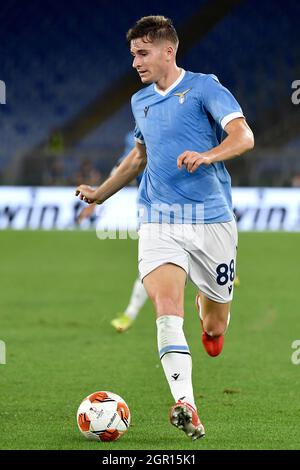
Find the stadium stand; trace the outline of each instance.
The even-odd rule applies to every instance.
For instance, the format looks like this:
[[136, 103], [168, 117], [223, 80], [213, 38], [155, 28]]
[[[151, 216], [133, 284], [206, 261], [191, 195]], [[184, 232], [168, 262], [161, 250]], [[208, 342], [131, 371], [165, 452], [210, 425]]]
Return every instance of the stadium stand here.
[[[0, 107], [0, 170], [2, 183], [37, 184], [46, 183], [53, 168], [61, 172], [57, 181], [65, 180], [66, 184], [74, 184], [72, 179], [83, 160], [89, 159], [102, 174], [108, 173], [122, 149], [124, 135], [133, 125], [129, 104], [122, 104], [117, 111], [69, 147], [65, 148], [61, 128], [71, 121], [131, 68], [131, 60], [125, 39], [125, 31], [139, 17], [148, 13], [170, 15], [179, 30], [200, 8], [214, 2], [185, 0], [185, 9], [174, 8], [174, 1], [151, 1], [151, 13], [147, 2], [141, 2], [137, 11], [136, 3], [118, 1], [105, 4], [98, 0], [89, 0], [88, 6], [77, 0], [65, 5], [45, 0], [42, 5], [38, 0], [30, 0], [25, 10], [18, 1], [10, 1], [1, 12], [2, 28], [0, 35], [1, 77], [7, 84], [7, 104]], [[258, 150], [251, 160], [234, 165], [233, 178], [237, 184], [264, 184], [266, 173], [271, 184], [278, 184], [289, 179], [295, 168], [295, 157], [300, 145], [295, 106], [291, 105], [291, 82], [297, 78], [300, 45], [297, 39], [297, 23], [300, 12], [299, 2], [292, 0], [285, 2], [248, 0], [239, 2], [187, 51], [180, 58], [179, 64], [185, 68], [206, 73], [215, 73], [224, 84], [230, 88], [242, 104], [248, 120], [255, 131]], [[278, 148], [290, 151], [288, 175], [277, 176], [283, 169], [280, 157], [271, 158], [272, 172], [264, 148], [272, 155], [272, 144]], [[286, 124], [283, 132], [282, 121]]]

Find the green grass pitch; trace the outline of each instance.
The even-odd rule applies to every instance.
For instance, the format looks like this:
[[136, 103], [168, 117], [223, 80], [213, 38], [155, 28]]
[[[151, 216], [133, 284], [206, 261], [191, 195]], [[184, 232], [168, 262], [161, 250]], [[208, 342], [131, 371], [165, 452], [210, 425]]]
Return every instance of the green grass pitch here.
[[[206, 438], [193, 442], [168, 422], [168, 410], [173, 401], [158, 358], [153, 310], [149, 300], [132, 329], [124, 334], [117, 334], [110, 325], [110, 320], [126, 306], [137, 267], [137, 243], [131, 240], [98, 240], [94, 232], [17, 232], [5, 231], [0, 234], [1, 248], [0, 339], [6, 342], [7, 363], [0, 366], [0, 449], [123, 449], [164, 450], [185, 449], [299, 449], [300, 394], [300, 365], [292, 365], [292, 341], [300, 338], [299, 313], [299, 293], [300, 235], [295, 233], [240, 233], [238, 271], [242, 284], [235, 292], [231, 321], [222, 355], [217, 358], [209, 358], [202, 349], [200, 327], [194, 305], [195, 287], [187, 285], [185, 330], [192, 354], [194, 390], [201, 418], [206, 428]], [[78, 431], [75, 418], [78, 405], [85, 396], [97, 390], [110, 390], [124, 397], [131, 409], [132, 425], [122, 439], [113, 443], [100, 443], [85, 440]]]

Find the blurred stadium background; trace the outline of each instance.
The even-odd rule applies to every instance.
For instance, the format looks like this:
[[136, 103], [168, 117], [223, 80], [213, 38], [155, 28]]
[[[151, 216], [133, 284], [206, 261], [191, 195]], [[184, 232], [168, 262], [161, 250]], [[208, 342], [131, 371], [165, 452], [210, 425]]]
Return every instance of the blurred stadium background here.
[[[73, 0], [71, 6], [49, 1], [29, 0], [25, 6], [18, 0], [8, 0], [1, 9], [0, 53], [1, 59], [0, 78], [6, 85], [6, 104], [0, 106], [0, 182], [2, 186], [51, 187], [74, 186], [81, 183], [97, 184], [107, 176], [124, 150], [124, 135], [134, 127], [130, 106], [130, 96], [141, 86], [132, 65], [125, 38], [126, 31], [139, 16], [157, 12], [173, 18], [181, 40], [178, 57], [179, 65], [189, 70], [216, 74], [222, 83], [230, 89], [240, 102], [256, 138], [256, 149], [245, 157], [228, 163], [234, 187], [279, 187], [292, 188], [300, 186], [300, 150], [299, 106], [292, 102], [292, 94], [298, 92], [291, 86], [300, 75], [300, 47], [298, 24], [300, 5], [296, 0], [281, 1], [263, 0], [188, 0], [184, 2], [169, 0], [146, 2], [89, 0], [87, 4], [77, 0]], [[292, 221], [287, 222], [288, 229], [300, 229], [298, 209], [295, 205], [295, 196], [299, 202], [298, 192], [277, 192], [270, 196], [262, 229], [275, 228], [283, 229], [292, 210]], [[20, 228], [30, 226], [29, 218], [33, 216], [32, 205], [38, 205], [37, 192], [20, 192], [16, 198], [29, 201], [25, 209], [11, 200], [12, 192], [1, 189], [0, 228]], [[238, 218], [247, 212], [252, 221], [245, 222], [247, 228], [257, 228], [258, 212], [262, 207], [264, 193], [261, 191], [244, 195], [248, 203], [236, 209]], [[46, 222], [48, 208], [43, 207], [38, 210], [44, 214], [32, 227], [69, 227], [73, 222], [61, 216], [53, 218], [53, 211]], [[74, 200], [68, 212], [76, 213], [78, 205]], [[52, 191], [48, 197], [43, 193], [43, 201], [52, 199], [56, 193]], [[56, 212], [61, 210], [58, 203], [52, 203]], [[32, 214], [28, 218], [28, 206]], [[275, 216], [274, 227], [270, 223]], [[254, 201], [251, 209], [249, 199]]]
[[279, 1], [263, 0], [228, 1], [210, 0], [187, 0], [183, 2], [168, 0], [145, 2], [90, 0], [86, 3], [78, 0], [72, 0], [70, 6], [51, 1], [29, 0], [25, 6], [18, 0], [11, 0], [3, 3], [1, 10], [0, 52], [1, 58], [0, 79], [6, 83], [6, 105], [0, 107], [0, 170], [1, 185], [72, 185], [89, 177], [93, 182], [106, 177], [123, 150], [125, 134], [134, 127], [128, 98], [141, 86], [131, 66], [131, 59], [125, 39], [126, 30], [139, 16], [157, 12], [172, 17], [181, 39], [178, 63], [184, 68], [205, 73], [215, 73], [223, 84], [228, 87], [242, 104], [246, 116], [256, 135], [256, 149], [250, 156], [230, 164], [234, 186], [283, 186], [288, 187], [300, 185], [300, 165], [298, 156], [300, 147], [299, 110], [291, 101], [292, 82], [300, 76], [300, 47], [298, 27], [300, 5], [296, 0]]
[[[300, 105], [292, 101], [293, 82], [300, 78], [299, 0], [257, 0], [156, 0], [135, 2], [116, 0], [74, 0], [66, 3], [50, 0], [5, 0], [0, 8], [0, 79], [6, 84], [6, 100], [0, 106], [0, 228], [73, 228], [81, 204], [74, 197], [74, 187], [79, 183], [97, 184], [106, 178], [124, 150], [125, 136], [134, 127], [129, 98], [141, 85], [132, 68], [125, 33], [135, 20], [144, 15], [161, 14], [172, 18], [181, 39], [177, 65], [196, 72], [213, 73], [236, 95], [255, 134], [256, 146], [252, 152], [227, 164], [234, 188], [234, 202], [240, 230], [277, 230], [300, 231]], [[116, 336], [109, 324], [112, 315], [126, 303], [136, 271], [136, 243], [130, 240], [111, 241], [101, 245], [93, 233], [12, 232], [2, 230], [1, 295], [1, 337], [7, 344], [7, 365], [2, 366], [1, 448], [95, 448], [80, 439], [75, 430], [74, 414], [81, 398], [102, 386], [124, 396], [134, 410], [133, 438], [125, 438], [113, 448], [192, 448], [192, 444], [179, 438], [166, 422], [157, 424], [152, 414], [144, 420], [144, 401], [164, 390], [163, 400], [154, 406], [159, 416], [171, 401], [158, 364], [152, 315], [137, 319], [137, 326], [121, 338]], [[199, 359], [201, 375], [195, 366], [195, 384], [205, 405], [204, 418], [208, 423], [208, 440], [200, 446], [207, 448], [297, 448], [299, 373], [290, 360], [292, 340], [297, 339], [296, 318], [299, 242], [297, 233], [247, 234], [241, 234], [239, 267], [242, 280], [234, 308], [240, 312], [228, 333], [230, 340], [222, 358], [212, 365], [199, 349], [199, 333], [188, 318], [187, 323], [196, 364]], [[130, 188], [115, 204], [116, 211], [104, 211], [105, 217], [118, 219], [127, 206], [125, 198], [135, 196], [135, 188]], [[187, 300], [188, 310], [194, 309], [192, 293]], [[82, 228], [92, 228], [96, 223], [94, 217]], [[230, 388], [226, 395], [217, 394], [226, 384]], [[151, 394], [143, 377], [147, 368]], [[58, 430], [56, 416], [66, 416]], [[149, 352], [143, 352], [146, 340]], [[92, 364], [92, 375], [86, 364]]]

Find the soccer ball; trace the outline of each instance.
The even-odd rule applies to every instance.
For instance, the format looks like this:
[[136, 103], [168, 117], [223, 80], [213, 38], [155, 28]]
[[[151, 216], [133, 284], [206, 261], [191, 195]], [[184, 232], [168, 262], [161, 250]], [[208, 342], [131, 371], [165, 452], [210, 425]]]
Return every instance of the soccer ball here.
[[77, 423], [80, 430], [87, 439], [102, 441], [113, 441], [121, 437], [127, 430], [130, 424], [130, 411], [125, 401], [120, 396], [108, 391], [99, 391], [90, 395], [83, 400], [80, 405], [77, 412]]

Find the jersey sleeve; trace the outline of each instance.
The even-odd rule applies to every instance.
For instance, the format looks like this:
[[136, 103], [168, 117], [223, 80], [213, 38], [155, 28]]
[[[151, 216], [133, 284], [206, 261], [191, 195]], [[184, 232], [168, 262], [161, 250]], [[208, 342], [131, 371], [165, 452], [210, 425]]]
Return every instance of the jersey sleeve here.
[[134, 139], [137, 142], [141, 144], [145, 145], [145, 143], [144, 138], [140, 129], [137, 123], [137, 121], [135, 113], [135, 106], [137, 98], [138, 93], [134, 94], [131, 99], [131, 107], [134, 119], [135, 119]]
[[145, 144], [145, 143], [142, 133], [136, 123], [134, 131], [134, 137], [135, 141], [139, 142], [141, 144]]
[[227, 88], [221, 85], [217, 77], [213, 75], [208, 75], [205, 82], [203, 89], [203, 97], [202, 95], [203, 103], [205, 108], [219, 125], [224, 129], [227, 124], [232, 120], [239, 117], [244, 117], [242, 109], [237, 101]]

